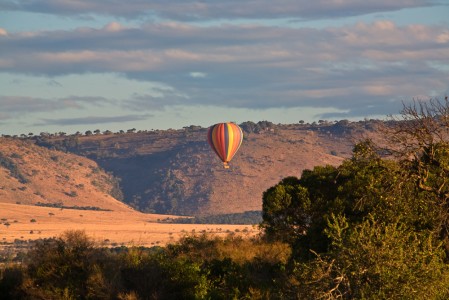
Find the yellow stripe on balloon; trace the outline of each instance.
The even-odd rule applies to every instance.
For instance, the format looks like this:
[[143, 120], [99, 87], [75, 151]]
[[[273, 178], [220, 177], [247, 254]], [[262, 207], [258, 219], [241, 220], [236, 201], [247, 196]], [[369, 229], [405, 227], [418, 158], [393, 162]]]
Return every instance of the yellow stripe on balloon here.
[[228, 161], [232, 158], [231, 156], [233, 152], [233, 146], [234, 132], [232, 124], [226, 124], [226, 125], [228, 129], [228, 152], [226, 156], [226, 161]]

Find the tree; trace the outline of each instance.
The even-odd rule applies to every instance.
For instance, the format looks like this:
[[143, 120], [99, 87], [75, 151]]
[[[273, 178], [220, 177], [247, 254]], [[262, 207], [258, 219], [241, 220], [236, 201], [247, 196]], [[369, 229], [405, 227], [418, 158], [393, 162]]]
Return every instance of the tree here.
[[360, 222], [365, 216], [384, 205], [388, 205], [386, 191], [393, 191], [391, 179], [398, 172], [397, 165], [391, 162], [381, 160], [373, 148], [370, 141], [364, 141], [355, 146], [352, 159], [345, 161], [340, 167], [326, 166], [318, 166], [311, 170], [304, 170], [300, 179], [288, 177], [275, 186], [267, 190], [263, 195], [263, 220], [262, 225], [268, 237], [272, 237], [292, 243], [298, 250], [309, 257], [309, 249], [319, 252], [327, 251], [328, 247], [328, 240], [324, 232], [331, 214], [346, 214], [353, 222]]
[[376, 221], [374, 217], [366, 218], [363, 222], [352, 226], [344, 216], [332, 216], [326, 231], [331, 242], [331, 249], [326, 253], [315, 253], [315, 259], [305, 262], [295, 262], [295, 268], [293, 274], [296, 284], [290, 289], [296, 298], [301, 299], [417, 299], [446, 299], [449, 294], [449, 267], [444, 261], [444, 252], [440, 244], [427, 232], [417, 233], [399, 222], [385, 223]]
[[[292, 265], [289, 294], [292, 298], [405, 299], [426, 298], [439, 299], [447, 298], [449, 294], [449, 266], [446, 261], [449, 250], [449, 120], [449, 102], [444, 103], [432, 101], [426, 104], [420, 103], [405, 107], [402, 113], [402, 120], [388, 123], [387, 134], [389, 143], [382, 143], [382, 148], [368, 139], [355, 145], [352, 157], [337, 167], [316, 167], [312, 170], [304, 170], [300, 179], [293, 180], [285, 179], [263, 194], [263, 226], [268, 237], [280, 238], [290, 243], [295, 251], [291, 257]], [[296, 196], [299, 189], [302, 197]], [[299, 228], [305, 231], [294, 231]]]
[[67, 231], [61, 237], [56, 239], [40, 240], [28, 255], [29, 261], [27, 262], [28, 274], [32, 278], [34, 286], [39, 286], [49, 295], [54, 295], [47, 297], [87, 299], [89, 295], [93, 294], [100, 298], [109, 298], [115, 287], [109, 286], [105, 278], [108, 273], [100, 271], [104, 268], [105, 260], [107, 257], [104, 250], [95, 248], [94, 243], [86, 234], [84, 231]]
[[287, 177], [278, 184], [270, 188], [263, 193], [263, 221], [261, 225], [269, 238], [290, 242], [292, 242], [299, 236], [304, 234], [309, 225], [309, 217], [311, 213], [311, 203], [306, 189], [299, 184], [299, 180], [295, 177]]
[[425, 101], [414, 100], [410, 105], [405, 105], [399, 117], [392, 117], [388, 125], [381, 128], [387, 140], [387, 148], [400, 162], [403, 169], [408, 170], [407, 179], [413, 182], [415, 191], [423, 201], [422, 205], [433, 208], [433, 228], [441, 237], [446, 245], [447, 252], [449, 255], [449, 101], [447, 95], [444, 100], [432, 99]]

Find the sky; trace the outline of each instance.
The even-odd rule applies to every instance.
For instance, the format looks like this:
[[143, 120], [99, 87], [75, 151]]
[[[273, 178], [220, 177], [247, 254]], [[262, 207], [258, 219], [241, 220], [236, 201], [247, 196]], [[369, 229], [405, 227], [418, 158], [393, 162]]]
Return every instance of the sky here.
[[100, 131], [170, 129], [193, 125], [206, 127], [219, 122], [268, 121], [285, 124], [296, 123], [300, 121], [384, 119], [389, 115], [399, 113], [404, 104], [414, 100], [442, 99], [449, 94], [449, 0], [247, 0], [154, 0], [0, 0], [0, 134], [13, 134]]

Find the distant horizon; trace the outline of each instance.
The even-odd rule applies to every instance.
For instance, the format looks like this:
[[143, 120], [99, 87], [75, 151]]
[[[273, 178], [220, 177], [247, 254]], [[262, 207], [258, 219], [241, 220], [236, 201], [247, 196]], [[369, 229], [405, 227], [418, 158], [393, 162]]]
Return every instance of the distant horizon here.
[[[90, 131], [92, 135], [96, 135], [94, 132], [99, 129], [101, 135], [103, 135], [105, 131], [109, 131], [113, 134], [121, 133], [119, 131], [124, 131], [121, 134], [131, 133], [132, 130], [135, 133], [143, 132], [160, 131], [178, 130], [187, 129], [192, 126], [198, 126], [202, 129], [206, 129], [220, 122], [217, 122], [212, 124], [204, 126], [197, 124], [192, 124], [183, 126], [179, 128], [175, 128], [171, 127], [162, 129], [158, 128], [144, 129], [146, 128], [124, 128], [113, 130], [106, 128], [92, 128], [84, 130], [68, 131], [63, 131], [63, 130], [55, 132], [44, 131], [38, 132], [24, 132], [11, 134], [0, 132], [0, 137], [11, 136], [11, 137], [15, 136], [19, 137], [23, 135], [30, 137], [39, 136], [43, 134], [56, 135], [60, 133], [63, 133], [69, 136], [71, 135], [75, 135], [78, 133], [83, 136], [86, 136], [86, 132]], [[225, 121], [221, 121], [224, 122], [231, 122], [240, 125], [247, 122], [252, 122], [255, 124], [262, 122], [269, 122], [275, 125], [311, 125], [315, 126], [322, 125], [320, 121], [329, 124], [329, 123], [334, 124], [338, 123], [342, 121], [354, 122], [387, 121], [386, 119], [374, 118], [366, 119], [349, 119], [331, 120], [321, 119], [316, 121], [312, 121], [299, 120], [296, 122], [286, 122], [288, 123], [273, 122], [269, 120], [252, 121], [250, 120], [240, 122], [236, 122], [231, 120]], [[305, 123], [300, 123], [302, 121]]]

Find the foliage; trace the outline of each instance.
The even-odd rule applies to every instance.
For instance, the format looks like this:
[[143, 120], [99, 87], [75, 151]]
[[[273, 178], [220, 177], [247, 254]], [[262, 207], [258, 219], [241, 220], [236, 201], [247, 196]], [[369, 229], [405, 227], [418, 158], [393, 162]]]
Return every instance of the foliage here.
[[[21, 172], [14, 161], [0, 152], [0, 167], [3, 167], [7, 169], [13, 177], [17, 179], [20, 183], [25, 184], [29, 182], [29, 181]], [[21, 157], [14, 153], [15, 154], [11, 155], [11, 156], [16, 159]]]
[[246, 133], [258, 133], [264, 130], [272, 129], [276, 128], [276, 125], [269, 121], [260, 121], [257, 123], [255, 123], [251, 121], [247, 121], [245, 122], [244, 122], [239, 125], [243, 130]]
[[299, 180], [294, 177], [289, 177], [282, 180], [280, 183], [264, 192], [263, 197], [263, 220], [262, 227], [265, 228], [267, 236], [285, 241], [290, 242], [297, 237], [302, 235], [307, 228], [310, 220], [309, 217], [311, 214], [311, 204], [306, 190], [299, 184]]
[[34, 206], [48, 207], [64, 209], [84, 210], [103, 211], [112, 211], [109, 209], [104, 209], [99, 207], [93, 206], [79, 206], [75, 205], [73, 206], [69, 206], [63, 205], [63, 203], [62, 202], [54, 203], [47, 203], [37, 202]]
[[376, 222], [371, 216], [353, 228], [343, 216], [333, 217], [326, 231], [332, 242], [331, 250], [321, 254], [315, 253], [315, 258], [307, 262], [295, 262], [295, 268], [293, 272], [295, 295], [301, 298], [311, 297], [316, 299], [323, 298], [372, 299], [446, 299], [449, 292], [449, 271], [448, 266], [444, 261], [444, 252], [440, 244], [436, 243], [431, 236], [426, 233], [416, 233], [397, 221], [389, 224]]
[[424, 299], [427, 294], [432, 299], [446, 298], [449, 290], [449, 271], [444, 252], [445, 238], [440, 232], [446, 221], [441, 216], [446, 214], [438, 204], [438, 196], [432, 191], [423, 191], [413, 178], [415, 169], [403, 169], [403, 164], [380, 157], [371, 141], [365, 141], [355, 146], [353, 157], [338, 167], [319, 167], [304, 171], [300, 179], [286, 178], [264, 194], [263, 211], [264, 220], [262, 224], [268, 237], [289, 242], [295, 251], [292, 258], [293, 266], [289, 290], [292, 297], [304, 298], [308, 297], [315, 298]]
[[191, 218], [181, 218], [171, 219], [162, 220], [162, 222], [182, 224], [243, 224], [241, 225], [248, 224], [248, 225], [255, 224], [260, 224], [262, 220], [262, 215], [261, 211], [245, 211], [247, 212], [240, 213], [224, 214], [203, 216], [199, 216]]
[[207, 288], [208, 282], [206, 276], [201, 271], [199, 263], [193, 263], [183, 259], [171, 260], [163, 253], [156, 255], [140, 256], [138, 264], [133, 264], [125, 265], [121, 272], [124, 279], [124, 288], [129, 291], [134, 291], [140, 298], [147, 299], [199, 299], [204, 297], [207, 293]]
[[36, 293], [45, 295], [50, 298], [55, 297], [66, 297], [79, 299], [83, 299], [87, 298], [91, 295], [103, 296], [109, 296], [110, 292], [114, 291], [114, 287], [108, 284], [107, 276], [110, 272], [106, 272], [108, 267], [107, 256], [104, 250], [95, 248], [92, 240], [82, 231], [67, 231], [63, 236], [57, 239], [42, 240], [28, 255], [27, 270], [28, 275], [33, 279], [33, 286], [28, 288], [32, 291], [36, 290], [36, 286], [42, 287]]
[[258, 239], [243, 239], [230, 236], [226, 238], [212, 238], [206, 235], [186, 237], [179, 242], [166, 248], [121, 248], [119, 252], [115, 249], [98, 248], [82, 231], [69, 231], [59, 238], [41, 241], [35, 245], [21, 268], [7, 267], [0, 272], [0, 292], [12, 298], [39, 299], [214, 299], [261, 298], [268, 295], [281, 294], [283, 271], [290, 254], [288, 245], [280, 243], [268, 243]]
[[[449, 216], [448, 212], [449, 144], [445, 139], [449, 109], [440, 103], [430, 102], [431, 104], [405, 108], [405, 123], [396, 123], [394, 129], [396, 142], [386, 149], [382, 149], [369, 140], [362, 141], [355, 146], [352, 158], [344, 161], [339, 167], [316, 167], [312, 170], [305, 170], [300, 179], [286, 178], [263, 194], [263, 219], [262, 226], [265, 230], [267, 237], [288, 242], [293, 246], [292, 264], [288, 290], [290, 297], [298, 298], [393, 299], [444, 299], [448, 297], [449, 291], [447, 255], [449, 251]], [[396, 154], [388, 158], [383, 155], [390, 153]]]

